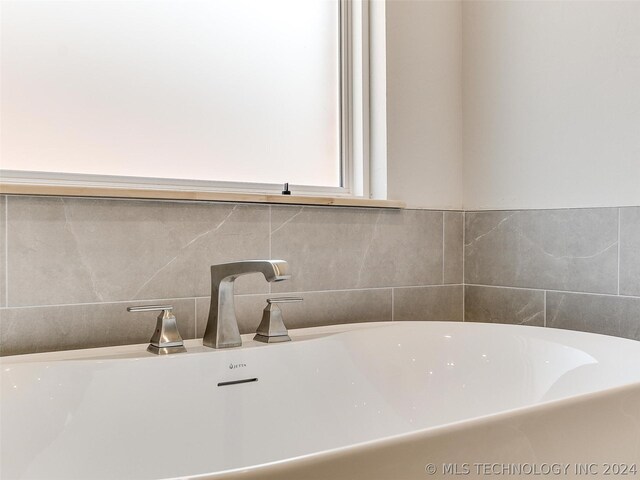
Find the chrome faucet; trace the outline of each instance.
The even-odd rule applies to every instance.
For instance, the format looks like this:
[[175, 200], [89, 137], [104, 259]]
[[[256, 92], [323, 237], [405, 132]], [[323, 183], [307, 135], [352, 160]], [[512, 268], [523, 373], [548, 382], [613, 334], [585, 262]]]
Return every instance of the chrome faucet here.
[[241, 346], [242, 342], [235, 313], [234, 298], [234, 282], [239, 276], [252, 273], [262, 273], [268, 282], [276, 282], [286, 280], [291, 277], [288, 271], [288, 263], [282, 260], [250, 260], [211, 266], [211, 301], [208, 321], [203, 340], [203, 345], [214, 348], [227, 348]]

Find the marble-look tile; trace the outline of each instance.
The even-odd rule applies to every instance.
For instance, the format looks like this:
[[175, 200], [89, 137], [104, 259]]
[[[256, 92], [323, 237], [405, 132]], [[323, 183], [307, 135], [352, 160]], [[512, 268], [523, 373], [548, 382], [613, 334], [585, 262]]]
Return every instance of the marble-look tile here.
[[0, 307], [6, 306], [6, 295], [7, 287], [6, 278], [7, 272], [6, 255], [7, 251], [6, 224], [6, 220], [7, 196], [0, 196]]
[[272, 207], [272, 256], [290, 261], [293, 276], [290, 281], [274, 285], [271, 291], [303, 291], [398, 286], [442, 284], [443, 262], [443, 212], [415, 210], [362, 209], [302, 207]]
[[640, 340], [640, 298], [555, 292], [547, 292], [547, 326], [552, 327], [596, 333]]
[[620, 208], [620, 294], [640, 296], [640, 207]]
[[[280, 305], [286, 327], [290, 329], [326, 325], [349, 323], [384, 321], [390, 321], [392, 317], [391, 289], [309, 292], [300, 293], [300, 297], [304, 298], [303, 302], [284, 304]], [[235, 296], [236, 313], [241, 333], [251, 333], [255, 332], [262, 318], [262, 312], [267, 304], [265, 299], [279, 296], [277, 293], [272, 295], [239, 295]], [[201, 337], [204, 333], [208, 318], [210, 299], [206, 298], [197, 298], [197, 336]]]
[[[0, 355], [11, 355], [63, 350], [143, 343], [149, 342], [155, 328], [158, 312], [142, 312], [128, 313], [125, 308], [142, 302], [85, 304], [77, 305], [11, 308], [0, 309]], [[172, 304], [180, 332], [184, 339], [195, 338], [195, 299], [169, 299], [143, 303], [155, 303]]]
[[464, 215], [462, 212], [444, 212], [444, 260], [443, 283], [448, 284], [463, 284], [463, 245]]
[[544, 326], [544, 291], [494, 287], [465, 286], [465, 321], [491, 323], [519, 324], [523, 325]]
[[602, 293], [617, 293], [617, 283], [618, 210], [614, 208], [598, 208], [592, 209], [527, 211], [466, 212], [465, 232], [465, 283]]
[[394, 321], [463, 321], [463, 289], [462, 285], [441, 286], [406, 288], [394, 288]]
[[[10, 253], [8, 261], [9, 271], [9, 306], [26, 306], [81, 303], [157, 298], [174, 298], [202, 296], [210, 293], [210, 265], [230, 261], [269, 257], [269, 207], [226, 204], [119, 200], [22, 197], [12, 197], [9, 202], [8, 219]], [[242, 293], [269, 292], [266, 282], [255, 275], [238, 279], [237, 290]]]

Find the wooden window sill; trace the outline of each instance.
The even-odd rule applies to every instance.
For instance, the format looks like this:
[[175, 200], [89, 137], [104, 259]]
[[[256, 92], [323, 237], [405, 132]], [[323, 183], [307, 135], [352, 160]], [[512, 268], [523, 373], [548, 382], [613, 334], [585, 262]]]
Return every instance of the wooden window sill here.
[[406, 204], [400, 201], [371, 199], [351, 197], [333, 197], [243, 193], [156, 189], [127, 188], [81, 186], [72, 186], [0, 183], [0, 194], [13, 195], [78, 197], [120, 198], [141, 199], [227, 202], [242, 203], [258, 203], [328, 206], [383, 208], [401, 209], [406, 208]]

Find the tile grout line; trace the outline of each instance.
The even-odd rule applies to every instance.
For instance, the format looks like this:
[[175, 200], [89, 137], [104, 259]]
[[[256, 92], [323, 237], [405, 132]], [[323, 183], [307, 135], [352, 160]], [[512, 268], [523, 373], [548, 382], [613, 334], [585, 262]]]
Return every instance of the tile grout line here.
[[442, 284], [445, 284], [445, 211], [443, 211], [442, 214]]
[[198, 321], [197, 323], [197, 298], [195, 297], [193, 298], [194, 304], [194, 338], [198, 338], [197, 325]]
[[466, 266], [465, 265], [466, 239], [466, 213], [464, 210], [462, 213], [462, 219], [463, 223], [462, 228], [462, 284], [463, 296], [462, 300], [463, 314], [463, 322], [467, 321], [466, 320], [466, 304], [465, 300], [466, 294], [466, 287], [465, 280], [466, 282], [465, 270]]
[[[7, 307], [0, 307], [1, 310], [36, 308], [57, 307], [68, 307], [94, 305], [115, 305], [119, 304], [170, 301], [179, 300], [189, 300], [201, 298], [209, 298], [208, 294], [200, 296], [193, 296], [170, 298], [159, 298], [128, 300], [122, 300], [97, 302], [59, 304], [31, 305], [26, 305]], [[369, 291], [392, 290], [399, 288], [443, 288], [461, 286], [463, 284], [447, 284], [445, 285], [437, 284], [431, 285], [404, 286], [394, 287], [390, 286], [380, 287], [345, 289], [323, 290], [292, 291], [286, 294], [331, 293], [365, 292]], [[260, 293], [236, 294], [237, 297], [254, 297], [270, 295], [268, 291]]]
[[[269, 218], [268, 225], [269, 247], [269, 259], [273, 259], [272, 248], [272, 233], [273, 229], [272, 220], [272, 205], [269, 205]], [[268, 281], [268, 286], [269, 294], [273, 293], [272, 292], [272, 283]]]
[[470, 284], [469, 284], [465, 284], [465, 286], [492, 288], [507, 289], [533, 291], [565, 294], [585, 295], [602, 296], [620, 298], [625, 298], [640, 299], [640, 295], [619, 295], [615, 293], [579, 292], [581, 291], [560, 290], [531, 287], [523, 287], [499, 285]]
[[462, 286], [462, 300], [461, 298], [462, 306], [462, 322], [464, 322], [466, 321], [465, 302], [465, 296], [466, 292], [465, 290], [466, 288], [464, 284]]
[[[133, 300], [110, 301], [81, 303], [59, 304], [31, 305], [26, 305], [6, 307], [0, 307], [0, 310], [11, 310], [35, 308], [62, 307], [75, 307], [97, 305], [117, 305], [134, 303], [135, 304], [141, 304], [149, 302], [154, 302], [156, 303], [163, 302], [182, 301], [191, 300], [199, 298], [210, 298], [207, 296], [198, 297], [192, 296], [187, 297], [165, 298], [139, 299]], [[253, 294], [256, 295], [268, 295], [265, 293], [261, 294]]]
[[269, 256], [271, 259], [272, 255], [272, 234], [271, 236], [272, 230], [272, 207], [273, 206], [269, 205], [269, 220], [268, 224], [269, 232]]
[[617, 294], [620, 295], [620, 281], [621, 249], [621, 208], [618, 208], [618, 234], [617, 257]]
[[9, 232], [8, 233], [9, 227], [8, 221], [9, 211], [9, 197], [5, 195], [5, 219], [4, 223], [5, 231], [5, 287], [5, 304], [8, 308], [9, 304], [9, 250], [8, 246]]
[[391, 314], [391, 321], [395, 321], [395, 288], [392, 287], [391, 290], [391, 309], [392, 307]]
[[[409, 288], [443, 288], [457, 286], [462, 286], [461, 282], [451, 284], [408, 285], [372, 287], [354, 288], [333, 289], [327, 290], [299, 290], [287, 292], [285, 293], [320, 293], [343, 292], [369, 291], [382, 290], [387, 290]], [[251, 293], [247, 294], [238, 294], [235, 296], [255, 296], [264, 295], [267, 293]]]
[[543, 326], [546, 327], [547, 327], [547, 292], [545, 289], [543, 296]]

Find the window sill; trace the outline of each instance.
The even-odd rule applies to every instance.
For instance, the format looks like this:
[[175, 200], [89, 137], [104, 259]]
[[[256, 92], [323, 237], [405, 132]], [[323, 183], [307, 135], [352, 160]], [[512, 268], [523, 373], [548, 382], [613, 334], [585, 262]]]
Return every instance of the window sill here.
[[355, 207], [382, 208], [402, 209], [406, 208], [406, 204], [400, 201], [371, 199], [351, 197], [310, 196], [220, 192], [177, 190], [101, 187], [24, 184], [0, 183], [0, 194], [13, 195], [46, 196], [118, 198], [168, 200], [233, 202], [238, 203], [255, 203]]

